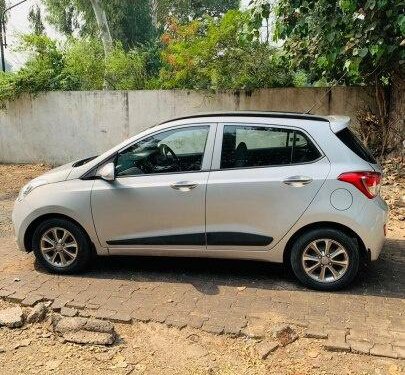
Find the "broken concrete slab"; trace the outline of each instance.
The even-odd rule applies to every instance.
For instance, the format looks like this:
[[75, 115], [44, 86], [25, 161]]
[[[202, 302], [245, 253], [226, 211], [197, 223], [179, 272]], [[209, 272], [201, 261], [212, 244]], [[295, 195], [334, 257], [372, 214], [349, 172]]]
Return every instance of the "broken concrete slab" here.
[[24, 317], [22, 308], [18, 306], [16, 307], [8, 308], [0, 311], [0, 326], [5, 326], [9, 328], [17, 328], [22, 326], [24, 322]]
[[26, 347], [30, 345], [31, 343], [31, 339], [24, 339], [19, 342], [14, 344], [12, 348], [15, 350], [19, 348]]
[[85, 329], [89, 331], [92, 331], [106, 333], [115, 333], [114, 326], [110, 321], [94, 319], [86, 319]]
[[74, 317], [78, 315], [78, 310], [75, 308], [63, 306], [60, 310], [61, 315], [68, 317]]
[[375, 344], [370, 350], [370, 354], [376, 356], [386, 357], [393, 358], [398, 358], [398, 353], [394, 352], [391, 344]]
[[324, 348], [329, 351], [340, 352], [350, 352], [351, 349], [350, 344], [348, 344], [345, 340], [338, 337], [332, 337], [329, 337], [328, 341], [325, 343]]
[[62, 317], [54, 326], [54, 330], [63, 337], [63, 339], [67, 341], [81, 344], [110, 345], [114, 343], [116, 336], [114, 326], [111, 322], [102, 320], [93, 319], [89, 319], [81, 317]]
[[269, 355], [269, 354], [273, 352], [279, 347], [279, 343], [275, 341], [270, 341], [264, 340], [262, 341], [256, 345], [256, 350], [261, 359], [266, 359]]
[[103, 345], [112, 345], [115, 340], [115, 335], [111, 333], [99, 332], [95, 332], [83, 330], [78, 331], [65, 333], [63, 337], [66, 341], [80, 344]]
[[305, 338], [325, 339], [329, 338], [328, 337], [328, 334], [324, 328], [323, 327], [319, 327], [311, 326], [305, 330], [304, 335]]
[[62, 334], [68, 332], [74, 332], [83, 329], [86, 324], [87, 320], [86, 318], [76, 317], [66, 317], [61, 319], [55, 324], [54, 329], [56, 332]]
[[45, 317], [47, 313], [47, 309], [44, 303], [38, 303], [38, 304], [34, 306], [34, 307], [30, 312], [27, 317], [27, 323], [34, 323], [41, 322]]
[[242, 334], [250, 338], [260, 339], [264, 337], [266, 333], [266, 326], [263, 322], [251, 321], [242, 330]]
[[285, 346], [293, 342], [298, 339], [299, 336], [296, 332], [291, 326], [287, 325], [281, 325], [274, 327], [272, 330], [272, 334], [275, 339], [279, 342], [281, 346]]
[[370, 354], [370, 350], [374, 345], [374, 344], [366, 340], [348, 340], [348, 344], [349, 344], [353, 353], [366, 354]]

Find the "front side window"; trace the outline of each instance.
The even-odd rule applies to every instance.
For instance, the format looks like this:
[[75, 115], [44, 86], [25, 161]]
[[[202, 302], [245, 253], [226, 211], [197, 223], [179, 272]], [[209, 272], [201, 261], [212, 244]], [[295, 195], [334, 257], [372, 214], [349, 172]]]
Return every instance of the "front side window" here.
[[118, 154], [116, 162], [116, 177], [122, 176], [177, 172], [188, 172], [201, 170], [205, 147], [209, 131], [209, 126], [194, 126], [192, 127], [175, 129], [161, 132], [141, 140], [131, 146]]
[[288, 165], [294, 163], [310, 162], [320, 157], [320, 152], [313, 144], [304, 133], [290, 129], [283, 129], [271, 127], [234, 125], [226, 125], [224, 129], [221, 159], [221, 169], [251, 167], [257, 167], [281, 165]]

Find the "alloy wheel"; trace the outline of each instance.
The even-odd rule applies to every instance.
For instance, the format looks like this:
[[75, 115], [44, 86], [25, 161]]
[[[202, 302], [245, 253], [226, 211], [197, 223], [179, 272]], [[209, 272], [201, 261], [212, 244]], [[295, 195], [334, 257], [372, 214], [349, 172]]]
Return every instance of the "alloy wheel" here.
[[45, 231], [40, 240], [40, 250], [45, 260], [54, 267], [64, 268], [72, 264], [77, 257], [78, 251], [78, 245], [77, 241], [70, 231], [60, 227], [54, 227]]
[[317, 281], [323, 283], [329, 283], [334, 282], [342, 277], [347, 271], [349, 267], [349, 256], [347, 251], [343, 245], [336, 241], [331, 239], [318, 239], [311, 242], [305, 249], [302, 255], [302, 265], [305, 272], [308, 276]]

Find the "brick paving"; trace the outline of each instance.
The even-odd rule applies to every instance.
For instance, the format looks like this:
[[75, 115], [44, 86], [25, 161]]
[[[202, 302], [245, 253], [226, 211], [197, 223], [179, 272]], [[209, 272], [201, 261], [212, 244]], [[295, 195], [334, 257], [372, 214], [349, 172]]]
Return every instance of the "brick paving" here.
[[281, 266], [257, 262], [199, 259], [129, 257], [123, 258], [96, 258], [90, 271], [79, 276], [58, 276], [47, 274], [34, 260], [33, 254], [18, 253], [12, 236], [2, 236], [0, 240], [0, 298], [32, 306], [43, 299], [52, 301], [52, 308], [70, 316], [77, 314], [128, 323], [135, 321], [154, 321], [180, 328], [187, 326], [217, 334], [244, 335], [251, 337], [262, 337], [268, 335], [274, 322], [285, 322], [306, 328], [305, 336], [325, 340], [325, 348], [329, 350], [347, 351], [405, 359], [405, 240], [387, 240], [380, 260], [364, 271], [350, 289], [339, 293], [322, 293], [303, 289]]

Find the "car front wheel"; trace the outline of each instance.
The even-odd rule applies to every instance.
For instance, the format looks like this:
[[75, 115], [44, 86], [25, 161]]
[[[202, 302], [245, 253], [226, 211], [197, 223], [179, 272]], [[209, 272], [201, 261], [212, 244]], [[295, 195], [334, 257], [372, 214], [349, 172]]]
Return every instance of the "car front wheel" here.
[[76, 273], [84, 269], [87, 265], [90, 259], [91, 254], [89, 241], [86, 234], [81, 227], [65, 219], [56, 218], [54, 219], [49, 219], [41, 223], [34, 232], [32, 243], [33, 250], [36, 257], [40, 264], [44, 266], [50, 272], [63, 274]]
[[314, 229], [300, 236], [294, 243], [292, 247], [290, 260], [293, 271], [297, 278], [305, 285], [311, 288], [319, 290], [336, 290], [341, 289], [349, 285], [353, 280], [357, 274], [360, 262], [358, 245], [355, 240], [343, 232], [335, 229]]

